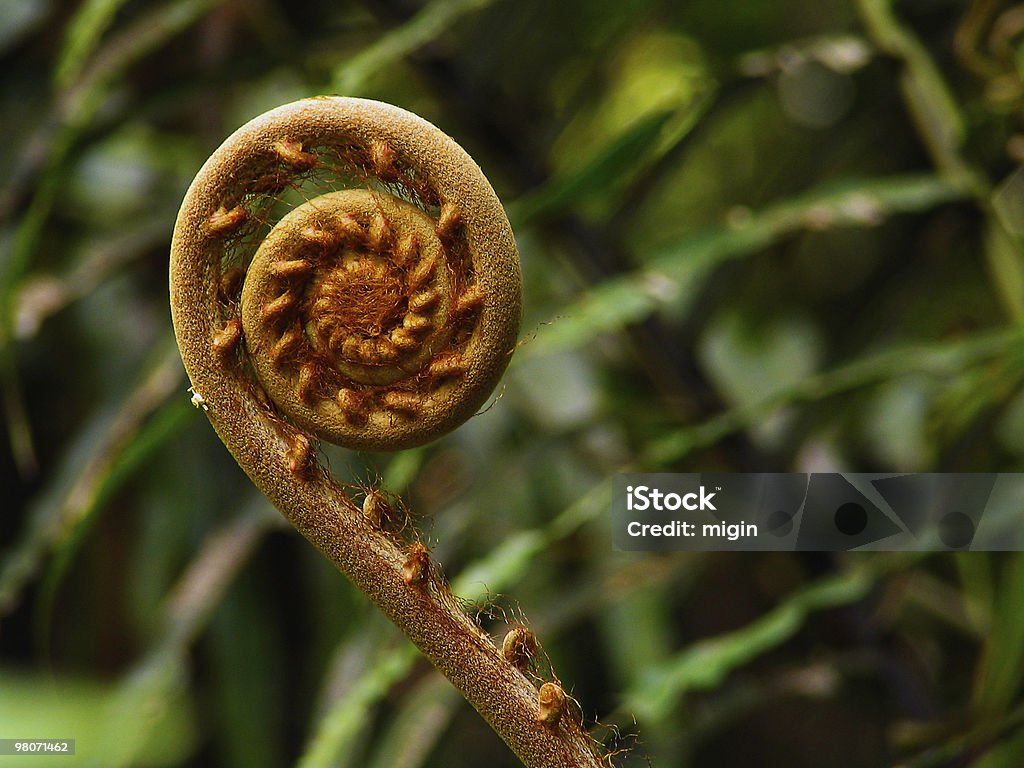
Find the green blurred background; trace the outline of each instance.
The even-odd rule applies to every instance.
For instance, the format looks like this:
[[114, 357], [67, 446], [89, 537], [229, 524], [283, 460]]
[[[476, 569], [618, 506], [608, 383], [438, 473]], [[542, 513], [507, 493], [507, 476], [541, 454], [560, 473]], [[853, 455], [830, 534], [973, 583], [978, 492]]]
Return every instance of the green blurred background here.
[[238, 125], [268, 108], [305, 96], [332, 92], [387, 100], [423, 115], [457, 139], [481, 165], [508, 208], [523, 259], [526, 311], [521, 344], [492, 408], [436, 444], [396, 456], [327, 452], [336, 476], [401, 492], [458, 593], [483, 608], [483, 622], [500, 638], [507, 621], [527, 618], [586, 717], [624, 766], [1019, 766], [1024, 764], [1024, 557], [1003, 554], [625, 554], [610, 548], [610, 477], [617, 471], [1020, 471], [1024, 453], [1024, 175], [1024, 6], [990, 0], [760, 0], [756, 1], [338, 0], [0, 0], [0, 374], [4, 424], [0, 466], [0, 737], [77, 738], [77, 758], [0, 758], [0, 765], [507, 767], [518, 763], [482, 721], [351, 586], [254, 491], [190, 400], [170, 328], [166, 281], [170, 233], [184, 189], [209, 153]]

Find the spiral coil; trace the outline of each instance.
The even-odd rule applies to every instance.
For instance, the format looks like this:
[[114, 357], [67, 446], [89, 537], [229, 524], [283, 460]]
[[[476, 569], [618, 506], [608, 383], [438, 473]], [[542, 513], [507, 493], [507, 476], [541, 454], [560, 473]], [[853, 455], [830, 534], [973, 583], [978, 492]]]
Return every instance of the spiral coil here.
[[521, 287], [518, 256], [507, 217], [480, 169], [454, 141], [418, 116], [392, 106], [360, 99], [330, 97], [298, 101], [259, 116], [227, 139], [198, 174], [183, 203], [171, 248], [185, 261], [203, 263], [209, 272], [210, 347], [224, 361], [237, 362], [250, 372], [278, 412], [296, 426], [330, 442], [361, 450], [396, 450], [429, 442], [460, 424], [481, 408], [506, 366], [518, 333]]

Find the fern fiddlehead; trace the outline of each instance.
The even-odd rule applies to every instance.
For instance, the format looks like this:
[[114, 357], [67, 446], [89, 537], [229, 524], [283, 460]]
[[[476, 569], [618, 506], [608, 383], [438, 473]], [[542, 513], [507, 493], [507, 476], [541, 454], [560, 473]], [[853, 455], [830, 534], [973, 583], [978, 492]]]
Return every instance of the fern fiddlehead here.
[[578, 719], [550, 706], [555, 682], [538, 688], [523, 672], [524, 659], [509, 659], [459, 606], [419, 541], [407, 541], [385, 524], [384, 496], [371, 490], [359, 505], [317, 460], [319, 439], [362, 450], [395, 450], [432, 441], [472, 416], [492, 392], [516, 343], [520, 313], [520, 276], [515, 242], [502, 207], [479, 168], [457, 144], [428, 122], [397, 107], [360, 99], [323, 97], [288, 104], [253, 120], [230, 136], [199, 171], [182, 204], [172, 242], [170, 294], [175, 333], [196, 398], [238, 463], [287, 518], [365, 593], [463, 694], [529, 768], [604, 765]]

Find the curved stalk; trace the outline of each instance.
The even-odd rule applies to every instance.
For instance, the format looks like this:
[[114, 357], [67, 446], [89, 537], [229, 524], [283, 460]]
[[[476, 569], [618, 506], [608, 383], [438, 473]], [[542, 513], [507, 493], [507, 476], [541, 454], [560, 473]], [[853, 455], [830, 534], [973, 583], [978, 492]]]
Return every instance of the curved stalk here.
[[319, 464], [316, 445], [321, 438], [363, 449], [394, 449], [431, 440], [470, 417], [494, 388], [515, 343], [520, 311], [518, 256], [506, 216], [481, 171], [455, 142], [421, 119], [394, 107], [360, 99], [324, 98], [297, 102], [262, 116], [233, 134], [200, 171], [182, 205], [172, 244], [171, 305], [177, 339], [195, 396], [219, 435], [246, 473], [287, 519], [379, 607], [468, 700], [529, 768], [593, 767], [606, 765], [556, 681], [537, 686], [531, 670], [537, 647], [520, 626], [507, 654], [464, 612], [414, 533], [406, 539], [383, 495], [369, 490], [360, 504]]

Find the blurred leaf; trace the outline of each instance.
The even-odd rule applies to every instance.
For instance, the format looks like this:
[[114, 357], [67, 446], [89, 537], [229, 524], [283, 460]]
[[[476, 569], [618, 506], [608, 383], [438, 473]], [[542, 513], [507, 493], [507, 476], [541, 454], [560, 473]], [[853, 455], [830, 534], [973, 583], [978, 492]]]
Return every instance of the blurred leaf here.
[[876, 53], [870, 43], [860, 36], [847, 34], [828, 34], [801, 40], [788, 40], [781, 46], [751, 51], [741, 56], [738, 66], [741, 72], [748, 77], [766, 77], [775, 75], [797, 64], [812, 60], [840, 74], [852, 74], [869, 64]]
[[602, 638], [612, 649], [611, 657], [618, 660], [612, 672], [618, 675], [617, 684], [622, 687], [629, 687], [640, 683], [652, 665], [663, 665], [672, 655], [671, 609], [664, 590], [645, 590], [640, 593], [631, 595], [629, 599], [613, 601], [599, 616]]
[[47, 274], [37, 271], [26, 277], [17, 293], [14, 327], [16, 338], [21, 341], [30, 339], [38, 334], [46, 320], [75, 302], [89, 295], [105, 282], [114, 278], [131, 262], [166, 241], [166, 214], [135, 218], [129, 225], [121, 227], [111, 236], [85, 246], [67, 269], [57, 274]]
[[168, 443], [194, 415], [185, 403], [175, 402], [164, 406], [122, 447], [118, 448], [116, 454], [97, 480], [91, 497], [83, 497], [79, 501], [85, 505], [79, 510], [71, 510], [64, 522], [67, 526], [61, 538], [53, 543], [53, 551], [39, 595], [37, 620], [39, 628], [38, 637], [50, 638], [50, 623], [53, 618], [54, 604], [61, 585], [71, 566], [73, 560], [96, 518], [108, 501], [119, 489], [160, 448]]
[[1024, 359], [1018, 354], [1009, 354], [1004, 357], [994, 359], [985, 364], [976, 365], [962, 371], [959, 375], [939, 389], [931, 405], [931, 439], [942, 444], [951, 444], [971, 429], [982, 417], [1010, 400], [1024, 380]]
[[575, 173], [553, 181], [509, 206], [509, 217], [516, 226], [528, 225], [539, 219], [559, 212], [566, 207], [592, 195], [607, 194], [608, 186], [619, 184], [637, 170], [638, 165], [642, 165], [652, 148], [657, 146], [659, 137], [676, 111], [658, 111], [641, 120]]
[[939, 204], [962, 199], [968, 194], [963, 188], [934, 176], [907, 176], [863, 181], [847, 180], [776, 205], [758, 213], [735, 215], [734, 225], [709, 228], [662, 248], [645, 261], [644, 267], [634, 273], [608, 280], [588, 291], [550, 323], [540, 328], [532, 342], [524, 347], [523, 352], [532, 355], [565, 348], [583, 347], [599, 335], [639, 321], [664, 306], [671, 306], [676, 314], [689, 305], [712, 269], [728, 260], [740, 258], [761, 250], [790, 233], [806, 228], [823, 229], [844, 226], [876, 226], [888, 216], [929, 209]]
[[409, 644], [398, 649], [384, 648], [376, 659], [366, 664], [365, 671], [334, 704], [319, 724], [315, 734], [298, 762], [298, 768], [334, 768], [339, 765], [351, 766], [354, 758], [353, 746], [356, 739], [366, 727], [372, 714], [373, 705], [381, 699], [395, 682], [408, 674], [414, 663], [419, 657], [415, 649]]
[[997, 293], [1002, 302], [1011, 321], [1018, 325], [1024, 324], [1024, 250], [1021, 239], [1012, 235], [1001, 226], [995, 218], [990, 218], [985, 237], [985, 252], [987, 261]]
[[893, 10], [892, 0], [858, 0], [857, 7], [872, 40], [883, 52], [901, 59], [904, 65], [900, 80], [907, 106], [916, 123], [917, 128], [937, 167], [949, 178], [976, 189], [977, 178], [960, 156], [959, 151], [966, 134], [965, 123], [958, 106], [930, 54], [917, 37], [898, 20]]
[[921, 471], [930, 466], [934, 456], [934, 448], [927, 430], [928, 405], [934, 396], [934, 382], [924, 376], [910, 375], [896, 378], [882, 384], [874, 394], [865, 411], [862, 426], [862, 436], [886, 466], [897, 467], [909, 471]]
[[997, 429], [997, 436], [1002, 445], [1019, 456], [1024, 455], [1024, 389], [1010, 398], [1000, 417]]
[[[1004, 741], [997, 744], [970, 764], [973, 768], [1019, 768], [1021, 761], [1021, 755], [1024, 755], [1024, 732], [1018, 731]], [[1016, 723], [1011, 723], [1009, 727], [1019, 726], [1024, 721], [1024, 717], [1018, 716]], [[957, 754], [963, 754], [967, 750], [959, 750]]]
[[399, 60], [446, 33], [462, 17], [491, 5], [494, 0], [431, 0], [407, 22], [382, 36], [375, 42], [357, 53], [334, 73], [332, 92], [349, 96], [360, 95], [370, 77], [388, 65]]
[[[747, 321], [736, 313], [724, 313], [710, 321], [698, 342], [698, 358], [704, 371], [726, 402], [741, 407], [753, 405], [799, 383], [816, 372], [823, 354], [823, 341], [816, 325], [803, 318], [783, 316], [755, 324]], [[755, 438], [767, 445], [773, 445], [781, 435], [786, 421], [774, 418], [754, 426]]]
[[427, 676], [405, 700], [389, 727], [375, 745], [374, 756], [368, 768], [393, 768], [398, 765], [404, 768], [417, 768], [424, 765], [457, 710], [464, 705], [462, 698], [449, 682], [438, 674], [432, 674]]
[[396, 494], [403, 494], [409, 485], [415, 478], [423, 464], [425, 456], [423, 449], [410, 449], [395, 454], [388, 463], [383, 475], [383, 479], [381, 485]]
[[996, 587], [991, 556], [962, 552], [955, 555], [955, 562], [960, 581], [963, 586], [963, 595], [964, 609], [973, 629], [981, 635], [985, 634], [991, 625], [992, 616], [996, 606]]
[[[27, 761], [33, 766], [56, 768], [63, 766], [112, 766], [98, 737], [110, 728], [107, 707], [116, 695], [117, 688], [104, 681], [19, 673], [0, 669], [0, 717], [4, 738], [36, 738], [75, 739], [75, 756], [36, 754]], [[179, 690], [177, 695], [164, 700], [160, 709], [161, 728], [150, 732], [140, 750], [141, 759], [134, 764], [141, 768], [180, 765], [190, 755], [197, 738], [194, 703]], [[0, 765], [23, 768], [26, 763], [25, 755], [0, 756]], [[130, 719], [119, 721], [118, 726], [128, 730], [143, 713], [137, 711]]]
[[214, 701], [220, 716], [218, 720], [218, 764], [251, 768], [277, 768], [287, 762], [283, 741], [287, 716], [276, 697], [286, 681], [287, 655], [292, 646], [284, 638], [286, 630], [276, 614], [266, 609], [266, 592], [269, 580], [250, 569], [236, 578], [231, 590], [217, 603], [203, 645], [203, 664], [209, 664], [211, 685], [215, 688]]
[[864, 567], [852, 563], [844, 572], [804, 587], [763, 616], [738, 630], [692, 644], [667, 662], [648, 669], [643, 680], [629, 690], [626, 695], [628, 706], [643, 718], [657, 720], [668, 716], [679, 698], [691, 691], [712, 689], [720, 685], [731, 672], [791, 638], [802, 626], [812, 612], [858, 602], [866, 597], [879, 574], [877, 565]]
[[970, 760], [971, 768], [1017, 768], [1020, 764], [1021, 749], [1024, 744], [1024, 734], [1019, 730], [1024, 721], [1024, 707], [1019, 707], [1002, 717], [986, 718], [965, 733], [939, 744], [928, 746], [919, 754], [900, 762], [900, 768], [943, 768]]
[[1014, 552], [1004, 563], [1003, 576], [996, 595], [996, 604], [992, 616], [992, 623], [978, 668], [974, 697], [975, 706], [982, 717], [990, 717], [1008, 710], [1024, 684], [1024, 611], [1020, 610], [1024, 602], [1024, 555]]
[[1007, 176], [991, 194], [991, 209], [994, 220], [989, 222], [989, 227], [993, 228], [998, 225], [1008, 234], [1018, 239], [1024, 235], [1024, 169], [1018, 168]]
[[493, 550], [478, 561], [467, 566], [452, 583], [454, 593], [474, 603], [479, 603], [494, 594], [502, 591], [522, 578], [529, 572], [535, 557], [547, 547], [558, 541], [571, 535], [580, 527], [599, 516], [611, 502], [611, 485], [609, 481], [599, 483], [547, 524], [544, 528], [522, 531], [506, 539]]
[[636, 119], [629, 127], [580, 165], [578, 169], [556, 177], [543, 186], [508, 206], [509, 217], [515, 226], [525, 226], [561, 212], [567, 208], [592, 200], [614, 201], [614, 207], [623, 205], [623, 191], [646, 169], [654, 165], [687, 136], [713, 103], [713, 89], [706, 83], [685, 102], [670, 109], [658, 108]]
[[86, 0], [78, 9], [68, 25], [65, 45], [55, 69], [55, 80], [58, 88], [67, 88], [79, 76], [86, 60], [96, 49], [102, 36], [112, 23], [117, 13], [128, 0]]
[[834, 369], [814, 375], [781, 390], [759, 402], [723, 412], [698, 425], [685, 427], [650, 444], [646, 454], [646, 462], [657, 465], [677, 460], [698, 448], [713, 444], [727, 435], [757, 424], [784, 406], [792, 403], [819, 400], [840, 393], [915, 373], [937, 376], [958, 374], [991, 358], [1010, 358], [1021, 355], [1022, 336], [1018, 330], [1001, 330], [978, 335], [973, 338], [955, 342], [936, 342], [929, 344], [902, 345], [858, 359]]

